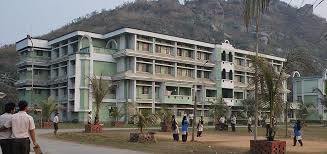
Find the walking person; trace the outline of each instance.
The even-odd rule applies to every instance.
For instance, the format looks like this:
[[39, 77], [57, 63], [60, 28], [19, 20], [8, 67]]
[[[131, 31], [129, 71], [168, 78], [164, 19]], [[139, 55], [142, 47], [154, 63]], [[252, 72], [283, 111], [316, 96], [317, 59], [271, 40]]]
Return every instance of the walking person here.
[[201, 120], [200, 118], [198, 125], [197, 126], [197, 137], [201, 137], [203, 131], [204, 125], [203, 116], [201, 116]]
[[225, 127], [225, 120], [224, 116], [220, 116], [222, 117], [219, 119], [220, 126], [220, 130], [223, 131]]
[[250, 116], [248, 119], [247, 125], [248, 123], [248, 133], [252, 133], [253, 132], [251, 126], [252, 128], [252, 120]]
[[88, 124], [92, 124], [92, 112], [90, 110], [88, 113]]
[[186, 116], [184, 116], [182, 122], [182, 141], [185, 142], [187, 141], [188, 131], [189, 123]]
[[293, 128], [294, 130], [294, 135], [293, 142], [294, 142], [293, 146], [296, 146], [296, 143], [299, 142], [302, 147], [303, 145], [302, 138], [302, 134], [301, 130], [302, 128], [300, 119], [299, 121], [298, 119]]
[[173, 115], [172, 118], [172, 128], [173, 136], [173, 140], [177, 142], [179, 141], [179, 131], [178, 124], [176, 120], [175, 115]]
[[5, 105], [5, 113], [0, 116], [0, 126], [2, 129], [0, 133], [0, 143], [2, 151], [2, 154], [12, 154], [12, 141], [13, 141], [11, 137], [12, 133], [10, 129], [6, 128], [5, 125], [7, 122], [11, 121], [13, 115], [15, 111], [15, 104], [11, 102], [6, 104]]
[[234, 115], [232, 115], [231, 119], [231, 123], [232, 131], [235, 132], [236, 130], [235, 125], [236, 127], [236, 116]]
[[30, 139], [31, 139], [35, 149], [40, 147], [36, 141], [35, 128], [34, 120], [31, 116], [27, 114], [28, 108], [28, 103], [25, 101], [20, 101], [18, 104], [19, 110], [20, 111], [12, 116], [12, 120], [6, 123], [6, 128], [11, 127], [12, 131], [12, 135], [11, 136], [13, 139], [12, 145], [13, 149], [12, 154], [29, 154], [30, 152]]
[[53, 119], [54, 131], [54, 135], [57, 135], [59, 120], [59, 113], [56, 113]]

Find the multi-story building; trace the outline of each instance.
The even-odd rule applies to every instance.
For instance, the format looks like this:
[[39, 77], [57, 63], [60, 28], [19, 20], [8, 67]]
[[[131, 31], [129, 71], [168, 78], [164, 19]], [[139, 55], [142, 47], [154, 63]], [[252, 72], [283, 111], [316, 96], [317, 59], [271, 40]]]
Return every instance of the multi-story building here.
[[[122, 28], [106, 34], [98, 34], [81, 31], [77, 31], [64, 35], [52, 40], [30, 39], [26, 38], [16, 43], [16, 48], [20, 55], [20, 60], [17, 65], [20, 78], [17, 83], [20, 99], [25, 99], [33, 103], [37, 103], [51, 96], [57, 100], [61, 107], [63, 120], [77, 119], [81, 121], [85, 120], [86, 113], [93, 109], [89, 77], [94, 75], [98, 76], [102, 75], [107, 80], [112, 80], [116, 85], [105, 98], [101, 112], [101, 119], [105, 121], [108, 117], [108, 107], [113, 106], [120, 106], [128, 102], [133, 103], [139, 110], [148, 110], [154, 113], [164, 105], [173, 111], [178, 116], [193, 112], [194, 96], [197, 94], [198, 114], [208, 116], [208, 110], [210, 103], [221, 97], [235, 111], [240, 109], [241, 101], [246, 98], [250, 89], [248, 82], [253, 78], [254, 71], [249, 56], [255, 53], [234, 48], [227, 40], [221, 44], [213, 44], [129, 28]], [[285, 59], [269, 55], [259, 54], [259, 56], [266, 58], [279, 71], [282, 67]]]
[[[309, 113], [307, 117], [307, 120], [326, 120], [327, 118], [327, 110], [323, 104], [322, 102], [326, 94], [327, 82], [327, 70], [325, 70], [322, 74], [321, 76], [310, 76], [302, 77], [298, 71], [293, 72], [292, 79], [292, 83], [293, 89], [292, 87], [293, 101], [295, 103], [303, 103], [308, 109]], [[296, 105], [297, 104], [293, 105], [298, 107], [298, 104]]]

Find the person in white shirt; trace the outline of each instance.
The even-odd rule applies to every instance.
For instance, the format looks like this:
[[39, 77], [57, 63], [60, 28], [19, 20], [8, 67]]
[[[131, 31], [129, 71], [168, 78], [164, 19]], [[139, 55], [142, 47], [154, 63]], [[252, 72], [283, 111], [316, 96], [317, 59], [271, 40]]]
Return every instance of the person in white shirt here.
[[54, 129], [54, 134], [57, 135], [58, 128], [59, 118], [59, 113], [56, 113], [53, 119]]
[[236, 127], [236, 116], [234, 115], [232, 115], [231, 119], [231, 123], [232, 131], [235, 132], [236, 130], [235, 125]]
[[224, 130], [225, 128], [225, 118], [226, 117], [222, 116], [219, 121], [220, 123], [220, 130]]
[[202, 115], [197, 126], [197, 137], [201, 137], [204, 127], [204, 124], [203, 117]]
[[250, 116], [248, 119], [247, 125], [248, 123], [248, 132], [251, 133], [253, 132], [251, 126], [252, 128], [252, 120]]
[[5, 105], [5, 113], [0, 116], [0, 127], [4, 129], [0, 132], [0, 143], [2, 151], [2, 154], [12, 154], [12, 141], [11, 137], [12, 133], [10, 129], [4, 127], [5, 124], [9, 121], [11, 121], [13, 113], [15, 112], [15, 104], [11, 102], [6, 104]]
[[14, 147], [12, 153], [13, 154], [29, 154], [30, 152], [30, 137], [35, 148], [39, 147], [38, 143], [36, 142], [35, 127], [34, 121], [32, 117], [31, 116], [27, 114], [28, 108], [28, 103], [25, 101], [21, 101], [19, 103], [18, 102], [19, 112], [13, 115], [11, 121], [10, 121], [5, 124], [5, 127], [10, 128], [10, 126], [12, 130], [12, 134], [11, 136], [13, 139], [12, 146]]

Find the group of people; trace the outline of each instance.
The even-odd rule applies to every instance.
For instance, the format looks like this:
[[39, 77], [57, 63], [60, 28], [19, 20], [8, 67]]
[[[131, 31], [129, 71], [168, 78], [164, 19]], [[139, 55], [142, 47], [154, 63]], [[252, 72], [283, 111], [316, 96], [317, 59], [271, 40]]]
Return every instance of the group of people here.
[[[226, 121], [227, 121], [225, 117], [223, 116], [221, 117], [220, 117], [218, 125], [219, 125], [219, 128], [217, 128], [221, 131], [225, 130], [228, 131], [228, 125]], [[233, 132], [237, 131], [236, 130], [236, 120], [237, 120], [235, 115], [232, 115], [230, 119], [230, 124]]]
[[21, 101], [18, 103], [18, 107], [19, 111], [16, 113], [15, 109], [17, 104], [13, 103], [9, 103], [5, 104], [5, 113], [0, 116], [0, 143], [2, 151], [3, 154], [29, 154], [30, 152], [30, 138], [34, 147], [34, 148], [38, 148], [39, 146], [36, 140], [35, 130], [35, 126], [33, 118], [27, 113], [28, 111], [28, 103], [25, 101]]
[[[187, 141], [188, 133], [188, 129], [193, 123], [194, 122], [190, 123], [191, 120], [194, 120], [192, 119], [188, 119], [186, 115], [184, 115], [182, 121], [181, 126], [182, 142], [186, 142]], [[179, 141], [179, 125], [176, 119], [175, 115], [173, 115], [172, 118], [172, 124], [171, 128], [173, 133], [173, 140], [175, 141]], [[201, 137], [203, 131], [204, 125], [203, 117], [201, 115], [201, 118], [198, 123], [197, 126], [197, 137]]]

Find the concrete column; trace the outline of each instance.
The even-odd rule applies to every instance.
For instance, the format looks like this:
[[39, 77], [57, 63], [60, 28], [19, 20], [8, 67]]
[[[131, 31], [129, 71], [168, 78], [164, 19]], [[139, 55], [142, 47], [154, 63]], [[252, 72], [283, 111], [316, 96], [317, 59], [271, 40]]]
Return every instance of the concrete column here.
[[153, 41], [152, 46], [152, 51], [151, 52], [155, 54], [155, 48], [156, 50], [155, 45], [155, 38], [153, 38], [153, 39], [152, 43]]
[[155, 60], [153, 60], [152, 63], [152, 74], [155, 75]]
[[177, 63], [174, 63], [174, 76], [176, 79], [177, 75]]
[[120, 35], [119, 41], [119, 45], [118, 48], [121, 49], [125, 49], [126, 47], [126, 40], [125, 33], [124, 35]]
[[131, 85], [130, 89], [132, 102], [135, 102], [136, 100], [136, 80], [131, 80]]
[[196, 64], [194, 71], [193, 75], [194, 73], [194, 79], [197, 79], [197, 68], [198, 70], [197, 66]]
[[133, 69], [133, 73], [136, 73], [136, 57], [133, 57], [132, 64]]
[[173, 53], [174, 57], [177, 57], [177, 42], [174, 42], [174, 48], [173, 52], [175, 53]]
[[195, 46], [195, 48], [193, 56], [196, 61], [197, 59], [197, 46]]
[[155, 112], [155, 83], [153, 80], [152, 85], [152, 114], [156, 113]]
[[165, 98], [166, 86], [164, 82], [163, 81], [160, 85], [159, 95], [160, 101], [161, 103], [165, 103]]
[[137, 50], [137, 36], [138, 35], [134, 34], [133, 33], [131, 42], [132, 44], [131, 45], [132, 49]]

